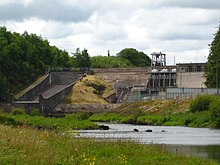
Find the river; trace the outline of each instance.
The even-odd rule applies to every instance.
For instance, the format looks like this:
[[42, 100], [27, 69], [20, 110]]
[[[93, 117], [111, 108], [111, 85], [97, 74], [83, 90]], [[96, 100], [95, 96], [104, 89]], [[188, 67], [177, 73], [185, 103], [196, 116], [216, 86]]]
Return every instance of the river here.
[[[94, 137], [98, 139], [122, 139], [127, 140], [125, 139], [136, 141], [140, 143], [147, 144], [153, 144], [162, 146], [166, 150], [180, 154], [205, 157], [211, 159], [217, 160], [220, 164], [220, 129], [198, 128], [194, 128], [174, 126], [149, 126], [137, 125], [123, 124], [119, 124], [97, 123], [99, 124], [108, 126], [111, 128], [108, 130], [84, 130], [80, 131], [80, 137]], [[134, 129], [138, 130], [138, 132], [134, 132]], [[151, 131], [153, 132], [146, 132], [146, 130]]]

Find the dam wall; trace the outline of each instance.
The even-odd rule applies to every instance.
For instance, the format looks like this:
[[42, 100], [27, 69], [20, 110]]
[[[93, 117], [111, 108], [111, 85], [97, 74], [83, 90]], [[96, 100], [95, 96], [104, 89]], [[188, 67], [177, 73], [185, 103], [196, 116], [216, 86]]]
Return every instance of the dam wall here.
[[151, 72], [151, 67], [139, 67], [135, 68], [93, 68], [92, 70], [94, 75], [98, 75], [99, 76], [105, 80], [113, 84], [113, 87], [117, 88], [122, 87], [139, 85], [143, 86], [147, 86], [149, 75], [150, 70]]
[[203, 75], [206, 73], [202, 72], [177, 72], [177, 81], [176, 79], [177, 87], [180, 88], [206, 88], [205, 84], [204, 84], [206, 80], [205, 76]]

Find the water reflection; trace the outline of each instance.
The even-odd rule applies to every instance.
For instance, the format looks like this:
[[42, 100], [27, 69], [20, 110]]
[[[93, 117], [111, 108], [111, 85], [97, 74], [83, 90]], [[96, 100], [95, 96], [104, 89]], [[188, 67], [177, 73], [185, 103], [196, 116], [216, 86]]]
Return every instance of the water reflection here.
[[[92, 137], [104, 139], [122, 139], [127, 140], [125, 139], [134, 140], [146, 144], [152, 144], [161, 145], [164, 149], [180, 154], [189, 155], [200, 156], [209, 158], [214, 159], [220, 162], [220, 130], [215, 129], [203, 128], [174, 127], [170, 126], [144, 126], [124, 124], [108, 124], [104, 123], [104, 125], [109, 126], [111, 130], [91, 130], [81, 131], [80, 136], [87, 137]], [[146, 132], [146, 130], [152, 130], [152, 132]], [[138, 131], [133, 132], [136, 128]]]
[[173, 152], [177, 154], [182, 154], [190, 156], [196, 156], [205, 157], [210, 159], [217, 160], [220, 164], [220, 146], [218, 145], [208, 145], [204, 146], [200, 145], [159, 145], [164, 149]]

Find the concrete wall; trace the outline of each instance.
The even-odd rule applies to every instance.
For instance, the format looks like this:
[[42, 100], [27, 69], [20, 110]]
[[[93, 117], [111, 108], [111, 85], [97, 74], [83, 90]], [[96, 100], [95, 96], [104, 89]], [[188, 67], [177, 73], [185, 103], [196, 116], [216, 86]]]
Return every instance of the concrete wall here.
[[51, 83], [51, 85], [67, 85], [72, 83], [76, 81], [83, 73], [79, 72], [51, 72], [50, 75], [51, 75], [50, 79]]
[[21, 96], [15, 100], [24, 101], [31, 101], [36, 97], [42, 92], [50, 86], [50, 76], [48, 73], [43, 79], [43, 80], [38, 83], [34, 84], [34, 87], [30, 88], [30, 90], [29, 90]]
[[24, 107], [29, 110], [34, 107], [40, 108], [45, 115], [50, 115], [51, 112], [62, 100], [71, 91], [72, 87], [77, 81], [83, 77], [83, 74], [79, 72], [80, 73], [70, 72], [52, 72], [44, 77], [44, 79], [37, 83], [31, 88], [25, 93], [16, 101], [12, 102], [15, 103], [13, 104], [19, 106], [19, 105]]
[[82, 78], [82, 74], [80, 77], [78, 74], [78, 79], [72, 83], [66, 86], [63, 90], [59, 91], [51, 96], [47, 98], [46, 98], [41, 94], [39, 97], [39, 102], [42, 112], [46, 115], [52, 115], [53, 112], [52, 111], [70, 92], [72, 88], [78, 80]]
[[204, 76], [204, 72], [186, 72], [180, 73], [182, 72], [177, 72], [177, 77], [176, 84], [177, 82], [177, 87], [180, 88], [184, 87], [185, 88], [206, 88], [206, 87], [204, 83], [206, 80], [206, 78]]
[[120, 104], [60, 104], [54, 109], [54, 113], [64, 113], [64, 114], [80, 112], [85, 112], [100, 113], [104, 113], [110, 111], [115, 108], [117, 108], [122, 105]]
[[101, 77], [105, 80], [112, 83], [116, 88], [120, 86], [139, 85], [147, 86], [148, 79], [151, 68], [149, 67], [143, 67], [139, 68], [100, 68], [102, 69], [98, 68], [92, 69], [93, 73]]
[[198, 95], [202, 94], [213, 95], [217, 95], [219, 91], [215, 88], [166, 88], [166, 91], [164, 92], [159, 92], [159, 95], [150, 95], [141, 99], [146, 100], [153, 100], [158, 99], [162, 100], [173, 99], [181, 99], [179, 100], [188, 99], [192, 99], [196, 97]]

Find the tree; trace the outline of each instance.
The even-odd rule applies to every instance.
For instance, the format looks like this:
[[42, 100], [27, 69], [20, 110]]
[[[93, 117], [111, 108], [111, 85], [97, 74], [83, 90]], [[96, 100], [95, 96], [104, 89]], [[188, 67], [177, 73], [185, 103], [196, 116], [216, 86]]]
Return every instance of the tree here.
[[206, 75], [206, 82], [207, 87], [219, 87], [220, 81], [220, 27], [219, 25], [218, 29], [210, 46], [210, 51], [208, 59], [208, 63], [207, 63], [205, 75]]
[[140, 52], [133, 48], [126, 48], [122, 50], [117, 54], [118, 57], [126, 59], [135, 67], [143, 67], [150, 66], [151, 62], [150, 58], [144, 53], [140, 51]]
[[49, 42], [41, 37], [34, 34], [28, 34], [28, 32], [24, 32], [23, 34], [16, 33], [12, 33], [5, 28], [7, 27], [0, 27], [0, 101], [10, 101], [10, 93], [15, 93], [22, 89], [25, 86], [36, 80], [40, 75], [44, 74], [46, 68], [51, 67], [69, 67], [73, 62], [69, 55], [66, 51], [63, 51], [54, 46], [50, 46]]
[[126, 59], [118, 57], [112, 56], [93, 56], [95, 57], [91, 57], [91, 66], [94, 68], [109, 68], [114, 67], [112, 68], [123, 67], [130, 67], [132, 66], [130, 62]]
[[85, 49], [81, 52], [79, 48], [77, 48], [76, 51], [75, 55], [74, 53], [75, 59], [75, 63], [76, 67], [91, 67], [91, 61], [87, 50]]

